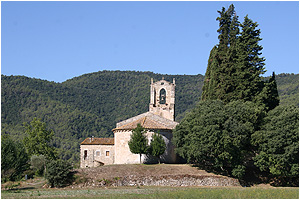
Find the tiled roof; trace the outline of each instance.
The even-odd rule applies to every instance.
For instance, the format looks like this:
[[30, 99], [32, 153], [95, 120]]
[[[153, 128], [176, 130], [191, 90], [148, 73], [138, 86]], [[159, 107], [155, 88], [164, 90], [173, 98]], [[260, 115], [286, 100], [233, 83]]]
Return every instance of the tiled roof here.
[[114, 138], [87, 138], [80, 144], [83, 145], [114, 145]]
[[[175, 128], [178, 123], [153, 114], [148, 112], [141, 115], [135, 117], [131, 120], [129, 119], [124, 121], [124, 122], [120, 122], [121, 125], [116, 127], [113, 131], [118, 130], [131, 130], [137, 127], [137, 124], [141, 124], [142, 127], [146, 129], [152, 129], [171, 130]], [[127, 122], [128, 120], [128, 123], [125, 122]]]

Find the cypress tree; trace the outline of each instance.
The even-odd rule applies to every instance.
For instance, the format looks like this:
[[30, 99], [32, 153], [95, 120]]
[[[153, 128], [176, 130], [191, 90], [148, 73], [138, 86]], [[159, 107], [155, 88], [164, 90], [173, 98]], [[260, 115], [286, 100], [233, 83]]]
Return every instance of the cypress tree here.
[[263, 104], [267, 110], [275, 108], [279, 103], [278, 93], [277, 91], [275, 77], [266, 83], [262, 80], [260, 75], [265, 73], [264, 63], [265, 58], [260, 56], [263, 48], [258, 42], [262, 40], [260, 37], [260, 29], [257, 28], [258, 24], [250, 19], [246, 16], [242, 25], [239, 21], [233, 6], [231, 4], [227, 10], [223, 7], [221, 11], [217, 11], [220, 15], [217, 19], [219, 22], [219, 28], [217, 32], [219, 33], [219, 44], [217, 45], [211, 50], [207, 68], [205, 75], [205, 80], [201, 100], [214, 100], [219, 99], [226, 103], [238, 100], [255, 102], [259, 105]]
[[214, 92], [216, 89], [217, 88], [219, 63], [217, 57], [217, 53], [218, 49], [217, 46], [214, 46], [210, 53], [210, 55], [208, 61], [207, 70], [206, 70], [204, 83], [202, 91], [201, 99], [204, 100], [210, 99], [215, 100], [217, 99], [216, 93]]
[[235, 74], [236, 47], [239, 31], [239, 22], [232, 4], [226, 11], [223, 6], [222, 11], [217, 11], [220, 15], [217, 19], [219, 22], [219, 27], [220, 27], [217, 31], [220, 35], [218, 36], [219, 40], [219, 44], [212, 49], [211, 52], [205, 77], [205, 82], [203, 87], [202, 100], [210, 100], [219, 99], [228, 102], [232, 99], [233, 95], [232, 95], [235, 90], [235, 80], [233, 77], [234, 72]]
[[240, 37], [238, 38], [237, 53], [237, 67], [239, 79], [239, 83], [237, 86], [236, 90], [238, 93], [238, 97], [246, 101], [253, 101], [255, 96], [263, 89], [262, 81], [260, 75], [265, 74], [264, 65], [265, 57], [260, 57], [263, 47], [257, 43], [262, 40], [259, 36], [260, 36], [260, 31], [261, 30], [257, 29], [258, 25], [255, 21], [255, 23], [250, 19], [246, 16], [243, 23], [241, 25], [242, 31]]
[[273, 72], [271, 77], [268, 82], [270, 94], [268, 98], [268, 102], [267, 103], [269, 110], [271, 110], [278, 106], [280, 102], [279, 96], [277, 88], [277, 85], [275, 77], [275, 72]]

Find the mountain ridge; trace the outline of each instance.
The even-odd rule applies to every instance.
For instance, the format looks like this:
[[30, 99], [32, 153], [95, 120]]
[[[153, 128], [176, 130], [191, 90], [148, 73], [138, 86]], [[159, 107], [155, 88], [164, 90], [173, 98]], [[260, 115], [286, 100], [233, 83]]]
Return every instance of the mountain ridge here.
[[[200, 74], [196, 75], [172, 75], [149, 72], [125, 71], [100, 71], [98, 72], [90, 73], [69, 79], [61, 83], [22, 76], [9, 76], [1, 75], [1, 107], [2, 133], [7, 133], [12, 135], [17, 139], [21, 140], [24, 136], [22, 125], [23, 122], [29, 122], [35, 117], [40, 118], [46, 123], [48, 127], [54, 130], [55, 134], [53, 145], [60, 149], [59, 153], [61, 158], [77, 162], [79, 158], [79, 145], [81, 141], [87, 137], [93, 136], [98, 137], [113, 137], [112, 130], [118, 122], [148, 111], [150, 99], [150, 81], [152, 77], [156, 82], [162, 78], [170, 82], [174, 77], [176, 82], [175, 103], [175, 120], [179, 122], [184, 117], [185, 113], [192, 109], [200, 99], [202, 91], [204, 76]], [[292, 104], [298, 106], [298, 82], [299, 74], [280, 74], [276, 76], [279, 94], [283, 104]]]

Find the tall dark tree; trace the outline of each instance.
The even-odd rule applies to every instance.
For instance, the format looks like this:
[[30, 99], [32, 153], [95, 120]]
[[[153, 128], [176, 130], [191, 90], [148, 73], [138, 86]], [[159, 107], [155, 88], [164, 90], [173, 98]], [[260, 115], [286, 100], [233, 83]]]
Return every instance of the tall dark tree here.
[[260, 29], [257, 28], [258, 24], [250, 19], [246, 16], [243, 23], [241, 25], [242, 30], [241, 34], [238, 38], [237, 49], [237, 75], [239, 79], [239, 84], [238, 82], [236, 90], [238, 93], [238, 98], [242, 99], [246, 101], [255, 101], [253, 98], [261, 92], [264, 86], [260, 76], [265, 73], [264, 65], [265, 57], [260, 57], [263, 47], [258, 42], [262, 40], [260, 37]]
[[[219, 40], [219, 44], [212, 49], [208, 62], [203, 89], [202, 100], [212, 100], [219, 99], [226, 103], [238, 100], [249, 101], [253, 101], [259, 104], [264, 104], [267, 109], [273, 109], [276, 104], [277, 98], [275, 94], [277, 89], [273, 87], [275, 85], [273, 81], [267, 83], [263, 82], [260, 75], [264, 74], [265, 72], [264, 64], [265, 58], [260, 56], [263, 48], [258, 42], [262, 40], [260, 37], [260, 31], [256, 22], [254, 22], [246, 16], [242, 24], [238, 21], [238, 17], [235, 12], [233, 4], [226, 10], [223, 6], [222, 11], [217, 11], [220, 15], [217, 19], [219, 22], [218, 36]], [[273, 96], [268, 95], [272, 92]], [[239, 26], [242, 28], [240, 32]]]
[[205, 80], [203, 88], [202, 100], [207, 100], [220, 99], [228, 103], [233, 97], [233, 93], [235, 90], [235, 82], [234, 75], [235, 71], [236, 49], [237, 41], [239, 33], [239, 22], [234, 9], [234, 5], [230, 5], [227, 11], [223, 6], [222, 11], [217, 11], [220, 15], [217, 19], [219, 22], [219, 27], [218, 31], [219, 35], [219, 44], [212, 49], [209, 59], [208, 64], [207, 70], [205, 76]]
[[218, 55], [218, 47], [216, 46], [214, 46], [210, 53], [210, 55], [208, 61], [207, 69], [205, 74], [204, 85], [203, 85], [201, 98], [202, 100], [206, 100], [211, 99], [209, 100], [214, 100], [218, 99], [216, 94], [215, 91], [217, 87], [218, 81], [218, 77], [219, 73], [218, 70], [219, 66]]
[[132, 133], [130, 139], [128, 143], [130, 151], [135, 154], [139, 154], [140, 156], [140, 164], [141, 162], [141, 158], [142, 154], [146, 154], [148, 149], [148, 141], [146, 136], [145, 135], [146, 131], [145, 130], [141, 125], [142, 124], [138, 124], [136, 128], [132, 130]]

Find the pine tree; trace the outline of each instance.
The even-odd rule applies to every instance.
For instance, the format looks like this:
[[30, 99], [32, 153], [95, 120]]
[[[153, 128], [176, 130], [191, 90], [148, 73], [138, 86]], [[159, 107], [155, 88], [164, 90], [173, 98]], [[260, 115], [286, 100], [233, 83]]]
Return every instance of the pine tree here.
[[132, 130], [131, 138], [130, 139], [128, 143], [129, 147], [131, 152], [135, 154], [139, 154], [140, 156], [140, 165], [141, 163], [141, 156], [142, 154], [146, 154], [148, 149], [148, 141], [145, 135], [144, 135], [146, 132], [142, 126], [140, 125], [142, 124], [138, 124], [136, 128]]

